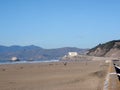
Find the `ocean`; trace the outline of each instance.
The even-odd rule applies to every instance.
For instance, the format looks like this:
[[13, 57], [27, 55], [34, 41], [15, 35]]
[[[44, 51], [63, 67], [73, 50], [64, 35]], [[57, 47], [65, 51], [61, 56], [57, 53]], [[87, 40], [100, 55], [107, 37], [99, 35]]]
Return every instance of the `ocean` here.
[[4, 60], [0, 60], [0, 65], [5, 64], [17, 64], [30, 63], [41, 63], [45, 62], [43, 63], [47, 62], [45, 63], [50, 62], [58, 62], [60, 60], [39, 60], [27, 61], [28, 60], [20, 61], [16, 61]]

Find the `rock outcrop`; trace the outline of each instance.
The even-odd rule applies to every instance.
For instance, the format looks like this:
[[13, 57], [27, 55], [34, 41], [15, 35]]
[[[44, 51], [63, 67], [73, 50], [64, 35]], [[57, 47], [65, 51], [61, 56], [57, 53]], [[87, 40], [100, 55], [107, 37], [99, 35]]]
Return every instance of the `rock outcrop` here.
[[115, 40], [102, 44], [100, 44], [93, 48], [89, 50], [90, 51], [86, 54], [88, 55], [94, 56], [98, 56], [111, 57], [120, 57], [120, 40]]

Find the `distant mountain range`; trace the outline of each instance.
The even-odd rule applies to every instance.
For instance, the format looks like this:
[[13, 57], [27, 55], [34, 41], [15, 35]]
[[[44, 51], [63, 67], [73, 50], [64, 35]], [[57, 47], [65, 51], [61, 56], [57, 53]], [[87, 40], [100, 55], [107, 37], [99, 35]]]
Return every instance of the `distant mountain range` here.
[[93, 48], [89, 50], [90, 51], [86, 54], [94, 56], [99, 56], [112, 57], [118, 57], [119, 59], [120, 55], [120, 40], [112, 40], [114, 41], [110, 41], [103, 44], [100, 44]]
[[69, 52], [74, 52], [83, 53], [89, 49], [81, 49], [74, 47], [68, 47], [53, 49], [45, 49], [37, 46], [31, 45], [29, 46], [9, 46], [11, 47], [4, 46], [0, 46], [0, 60], [9, 60], [13, 57], [16, 57], [20, 59], [21, 60], [45, 60], [54, 59], [58, 59], [62, 57], [68, 53]]

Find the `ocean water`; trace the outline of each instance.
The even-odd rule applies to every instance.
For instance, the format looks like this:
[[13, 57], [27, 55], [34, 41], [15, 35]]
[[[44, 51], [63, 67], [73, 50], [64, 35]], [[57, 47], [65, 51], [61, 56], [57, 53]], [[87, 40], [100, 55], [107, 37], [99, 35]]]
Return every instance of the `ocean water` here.
[[17, 64], [30, 63], [43, 63], [47, 62], [45, 63], [50, 62], [58, 62], [60, 60], [39, 60], [29, 61], [25, 60], [27, 61], [13, 61], [15, 62], [8, 60], [0, 60], [0, 65], [3, 64]]

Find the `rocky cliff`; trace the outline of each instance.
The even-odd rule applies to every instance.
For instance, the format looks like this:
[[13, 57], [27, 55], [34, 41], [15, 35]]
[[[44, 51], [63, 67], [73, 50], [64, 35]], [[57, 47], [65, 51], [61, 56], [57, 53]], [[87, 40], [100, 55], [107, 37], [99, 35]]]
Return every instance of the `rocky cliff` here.
[[89, 50], [89, 53], [88, 51], [87, 55], [98, 56], [112, 57], [120, 57], [120, 40], [112, 40], [114, 41], [110, 41], [106, 43], [97, 45], [97, 46]]

